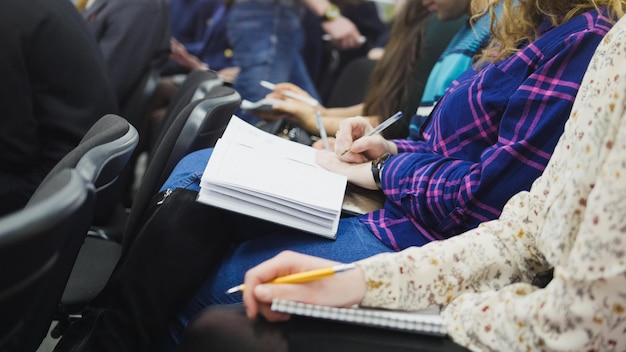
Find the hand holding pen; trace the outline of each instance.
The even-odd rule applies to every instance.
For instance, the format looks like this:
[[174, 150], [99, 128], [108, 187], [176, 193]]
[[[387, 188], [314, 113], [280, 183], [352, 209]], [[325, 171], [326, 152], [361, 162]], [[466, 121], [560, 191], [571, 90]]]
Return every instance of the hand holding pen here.
[[[319, 108], [319, 102], [315, 99], [311, 97], [296, 93], [289, 90], [279, 90], [278, 93], [299, 101], [303, 102], [309, 105], [313, 108]], [[326, 150], [330, 150], [327, 134], [323, 122], [320, 111], [316, 110], [315, 116], [318, 129], [325, 148]], [[261, 80], [260, 83], [262, 86], [273, 91], [277, 88], [274, 84], [267, 81]]]
[[[293, 99], [298, 100], [307, 104], [314, 108], [319, 106], [319, 102], [315, 99], [311, 97], [296, 93], [289, 90], [280, 90], [276, 92]], [[270, 90], [275, 91], [276, 87], [273, 83], [264, 80], [260, 80], [260, 85]]]
[[[403, 114], [400, 110], [393, 115], [388, 118], [368, 133], [358, 139], [362, 138], [372, 136], [380, 133], [390, 126], [394, 123], [402, 118]], [[351, 151], [351, 146], [339, 153], [340, 157]]]

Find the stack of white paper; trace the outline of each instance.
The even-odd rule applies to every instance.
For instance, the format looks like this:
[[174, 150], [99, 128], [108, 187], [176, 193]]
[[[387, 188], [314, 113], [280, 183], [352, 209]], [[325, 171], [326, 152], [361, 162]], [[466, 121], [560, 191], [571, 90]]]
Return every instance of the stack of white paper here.
[[202, 177], [201, 186], [198, 201], [208, 204], [281, 224], [330, 238], [335, 238], [347, 181], [346, 177], [326, 170], [315, 163], [315, 148], [290, 141], [263, 131], [233, 115], [222, 137], [217, 143]]

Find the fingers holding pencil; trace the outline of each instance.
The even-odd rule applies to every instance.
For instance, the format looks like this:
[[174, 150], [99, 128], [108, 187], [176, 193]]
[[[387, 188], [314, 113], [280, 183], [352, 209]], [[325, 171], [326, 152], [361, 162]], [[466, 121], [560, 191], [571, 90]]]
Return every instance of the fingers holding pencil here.
[[[310, 303], [339, 306], [351, 305], [359, 302], [365, 290], [365, 285], [362, 272], [358, 268], [315, 280], [294, 284], [264, 284], [277, 278], [292, 274], [305, 272], [316, 269], [329, 268], [341, 264], [333, 261], [289, 251], [285, 251], [249, 270], [245, 276], [243, 298], [248, 317], [253, 318], [260, 313], [271, 321], [284, 320], [287, 316], [270, 311], [270, 305], [273, 299], [279, 298]], [[362, 284], [362, 290], [358, 287]], [[348, 295], [346, 291], [352, 291]]]

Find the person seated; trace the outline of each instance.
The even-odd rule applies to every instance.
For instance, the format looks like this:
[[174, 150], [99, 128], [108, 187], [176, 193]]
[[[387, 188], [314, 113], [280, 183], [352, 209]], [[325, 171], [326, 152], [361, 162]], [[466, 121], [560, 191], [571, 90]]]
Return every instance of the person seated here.
[[[207, 44], [207, 36], [211, 36], [211, 32], [216, 32], [212, 29], [218, 21], [220, 37], [224, 32], [223, 27], [220, 23], [224, 15], [228, 13], [227, 8], [223, 1], [219, 0], [174, 0], [169, 2], [169, 9], [171, 29], [171, 37], [183, 46], [190, 55], [201, 59], [203, 50]], [[227, 66], [221, 63], [230, 61], [230, 57], [223, 50], [228, 48], [227, 44], [220, 44], [220, 46], [215, 46], [216, 50], [211, 52], [213, 59], [208, 62], [215, 61], [214, 66]], [[163, 76], [168, 76], [178, 74], [184, 74], [188, 72], [187, 68], [178, 64], [174, 61], [170, 60], [162, 72]], [[222, 42], [227, 42], [226, 38], [215, 38]]]
[[[279, 2], [272, 2], [256, 0], [230, 0], [232, 4], [227, 23], [227, 34], [233, 50], [233, 59], [236, 66], [240, 67], [240, 71], [233, 86], [244, 100], [257, 101], [263, 98], [267, 91], [258, 84], [262, 80], [279, 82], [288, 81], [298, 85], [319, 100], [317, 88], [306, 66], [303, 55], [305, 40], [305, 29], [303, 25], [303, 16], [306, 11], [313, 13], [318, 19], [320, 25], [334, 47], [344, 50], [362, 46], [362, 36], [355, 24], [344, 15], [338, 6], [327, 0], [287, 0]], [[255, 124], [262, 120], [245, 110], [239, 109], [235, 113], [248, 123]]]
[[170, 26], [167, 0], [90, 0], [85, 8], [81, 13], [98, 44], [107, 66], [110, 79], [113, 83], [116, 93], [121, 115], [137, 129], [142, 137], [128, 163], [128, 168], [120, 175], [123, 198], [122, 207], [129, 208], [133, 202], [135, 191], [140, 181], [142, 166], [138, 161], [141, 154], [149, 150], [150, 146], [148, 137], [150, 130], [147, 116], [150, 97], [154, 92], [151, 80], [165, 64], [169, 53]]
[[389, 28], [387, 23], [383, 21], [382, 12], [377, 4], [371, 1], [333, 0], [334, 4], [340, 9], [341, 14], [353, 22], [361, 34], [363, 43], [358, 47], [350, 49], [342, 49], [334, 47], [329, 41], [322, 28], [318, 16], [310, 11], [306, 11], [302, 18], [305, 36], [305, 43], [303, 47], [303, 56], [308, 71], [314, 82], [322, 101], [327, 101], [331, 94], [336, 80], [341, 74], [344, 69], [352, 60], [366, 56], [372, 48], [383, 40], [388, 34]]
[[[276, 111], [256, 114], [267, 121], [272, 121], [285, 118], [290, 125], [300, 127], [313, 136], [320, 136], [315, 113], [320, 112], [326, 132], [330, 135], [335, 134], [341, 121], [347, 117], [364, 116], [375, 126], [398, 111], [403, 111], [403, 119], [383, 132], [383, 136], [390, 138], [406, 138], [409, 133], [409, 126], [414, 115], [424, 99], [425, 90], [432, 91], [436, 89], [440, 96], [450, 83], [471, 66], [472, 57], [488, 42], [491, 15], [487, 14], [470, 22], [467, 18], [471, 11], [468, 1], [462, 1], [458, 4], [442, 4], [443, 11], [430, 14], [429, 10], [420, 1], [407, 1], [402, 6], [402, 10], [398, 10], [392, 24], [390, 41], [385, 48], [385, 55], [375, 65], [363, 103], [344, 107], [327, 108], [321, 105], [313, 106], [290, 98], [279, 92], [283, 90], [291, 91], [301, 95], [309, 96], [304, 90], [291, 83], [279, 83], [266, 98], [284, 100], [271, 106]], [[443, 72], [438, 68], [443, 65], [458, 68]], [[459, 54], [469, 60], [451, 62]], [[423, 104], [432, 105], [432, 101], [428, 100]], [[362, 84], [367, 84], [364, 76]]]
[[[150, 67], [160, 67], [164, 65], [169, 51], [169, 42], [170, 34], [168, 8], [165, 0], [95, 0], [87, 5], [82, 14], [96, 40], [105, 59], [111, 79], [114, 85], [120, 107], [124, 107], [132, 96], [133, 90], [144, 76]], [[140, 121], [131, 121], [137, 128], [141, 126]], [[131, 119], [131, 115], [124, 118]]]
[[[57, 351], [67, 351], [79, 345], [90, 351], [115, 343], [118, 351], [147, 348], [175, 350], [181, 332], [191, 317], [208, 305], [240, 302], [240, 297], [226, 295], [226, 290], [238, 284], [247, 270], [286, 249], [325, 257], [332, 261], [352, 262], [377, 254], [394, 252], [455, 236], [499, 216], [507, 200], [520, 191], [528, 190], [545, 169], [569, 116], [586, 68], [596, 48], [617, 18], [623, 15], [626, 5], [617, 0], [593, 0], [581, 1], [544, 0], [539, 9], [535, 2], [522, 2], [473, 0], [471, 4], [477, 16], [493, 12], [502, 5], [502, 17], [492, 30], [493, 38], [476, 63], [476, 69], [460, 76], [440, 99], [417, 140], [388, 140], [379, 135], [359, 138], [374, 128], [363, 118], [352, 118], [342, 121], [333, 150], [316, 150], [316, 162], [327, 170], [346, 176], [350, 183], [369, 189], [382, 191], [387, 199], [383, 208], [360, 216], [344, 217], [339, 220], [336, 239], [330, 240], [288, 227], [198, 203], [196, 197], [201, 177], [213, 149], [203, 149], [189, 154], [179, 162], [155, 199], [155, 212], [170, 210], [164, 215], [154, 214], [124, 251], [124, 265], [117, 267], [105, 289], [109, 295], [91, 306], [93, 310], [68, 328], [69, 337], [60, 341]], [[178, 308], [179, 312], [167, 334], [159, 336], [164, 319]], [[195, 289], [195, 294], [181, 310], [179, 304]], [[204, 281], [197, 290], [198, 279]]]
[[182, 83], [190, 72], [198, 70], [214, 70], [222, 81], [231, 84], [235, 81], [240, 68], [234, 66], [232, 60], [232, 52], [226, 36], [226, 18], [230, 8], [220, 0], [200, 0], [194, 1], [176, 0], [169, 3], [172, 28], [172, 36], [170, 40], [170, 49], [169, 60], [162, 72], [149, 105], [148, 120], [142, 134], [147, 142], [148, 151], [153, 150], [160, 134], [171, 101], [179, 91]]
[[179, 81], [178, 74], [184, 75], [194, 70], [205, 70], [210, 69], [217, 72], [225, 82], [232, 83], [236, 78], [239, 69], [232, 64], [232, 51], [226, 35], [226, 18], [229, 13], [229, 5], [220, 0], [174, 0], [169, 3], [171, 27], [172, 26], [170, 43], [171, 53], [169, 57], [170, 61], [167, 66], [162, 72], [162, 76], [171, 78]]
[[0, 105], [4, 108], [0, 121], [0, 180], [0, 215], [4, 215], [22, 208], [51, 169], [69, 152], [76, 146], [90, 127], [101, 117], [109, 113], [119, 113], [116, 96], [98, 47], [88, 31], [85, 24], [71, 2], [65, 0], [39, 1], [0, 1], [0, 43], [4, 49], [0, 59], [0, 75], [3, 87], [0, 91]]
[[[215, 306], [200, 313], [185, 330], [178, 352], [223, 351], [265, 351], [299, 351], [298, 345], [306, 345], [308, 350], [343, 351], [397, 351], [400, 345], [403, 351], [458, 351], [463, 346], [475, 351], [626, 351], [626, 265], [624, 260], [626, 212], [626, 67], [626, 20], [621, 18], [598, 47], [586, 73], [564, 131], [544, 172], [533, 184], [530, 190], [517, 193], [507, 203], [498, 219], [483, 223], [476, 228], [452, 238], [356, 261], [356, 269], [311, 282], [296, 284], [265, 284], [276, 277], [335, 265], [339, 262], [287, 251], [249, 270], [245, 275], [244, 306]], [[448, 336], [458, 345], [453, 347], [445, 339], [410, 333], [394, 333], [389, 330], [366, 328], [355, 325], [340, 326], [324, 320], [288, 321], [291, 316], [271, 311], [270, 305], [275, 298], [338, 307], [358, 306], [411, 311], [439, 305]], [[532, 285], [537, 275], [552, 268], [554, 278], [546, 285]], [[370, 341], [371, 333], [383, 341]]]

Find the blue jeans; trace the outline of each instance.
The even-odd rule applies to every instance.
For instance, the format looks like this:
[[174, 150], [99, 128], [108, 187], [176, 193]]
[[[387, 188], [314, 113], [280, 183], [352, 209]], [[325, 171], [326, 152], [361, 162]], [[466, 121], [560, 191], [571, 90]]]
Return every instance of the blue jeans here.
[[[171, 325], [163, 341], [158, 341], [159, 351], [174, 351], [180, 340], [184, 328], [192, 318], [206, 306], [241, 302], [241, 295], [227, 295], [226, 290], [241, 283], [247, 270], [260, 263], [287, 249], [342, 262], [351, 262], [380, 253], [393, 251], [374, 236], [368, 228], [355, 217], [342, 218], [339, 223], [337, 239], [332, 240], [261, 220], [230, 212], [227, 216], [222, 217], [222, 223], [214, 226], [232, 229], [234, 244], [226, 254], [221, 263], [205, 281], [203, 285]], [[205, 149], [190, 154], [180, 161], [162, 188], [162, 190], [181, 187], [199, 191], [199, 181], [213, 149]], [[215, 208], [207, 207], [207, 212]], [[206, 235], [210, 235], [209, 228]]]
[[[270, 91], [260, 85], [262, 79], [273, 83], [290, 82], [295, 84], [319, 100], [317, 91], [307, 69], [301, 53], [304, 41], [304, 34], [299, 15], [295, 9], [270, 3], [244, 2], [234, 4], [229, 13], [226, 28], [227, 33], [233, 52], [233, 63], [241, 69], [233, 86], [245, 100], [256, 101], [266, 96]], [[249, 113], [238, 110], [235, 114], [253, 125], [261, 120]]]

